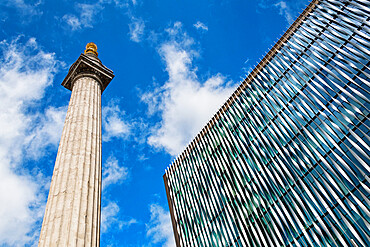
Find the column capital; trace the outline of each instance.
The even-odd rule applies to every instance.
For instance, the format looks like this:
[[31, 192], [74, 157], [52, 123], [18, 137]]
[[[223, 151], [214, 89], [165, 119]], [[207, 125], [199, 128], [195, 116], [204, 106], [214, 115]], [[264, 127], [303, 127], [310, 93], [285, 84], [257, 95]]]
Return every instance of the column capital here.
[[63, 81], [61, 85], [70, 90], [72, 90], [74, 81], [82, 74], [89, 76], [89, 75], [95, 78], [98, 78], [101, 85], [101, 91], [103, 92], [110, 82], [114, 77], [113, 71], [109, 69], [103, 65], [98, 57], [91, 52], [85, 54], [81, 54], [74, 64], [72, 64], [67, 75]]

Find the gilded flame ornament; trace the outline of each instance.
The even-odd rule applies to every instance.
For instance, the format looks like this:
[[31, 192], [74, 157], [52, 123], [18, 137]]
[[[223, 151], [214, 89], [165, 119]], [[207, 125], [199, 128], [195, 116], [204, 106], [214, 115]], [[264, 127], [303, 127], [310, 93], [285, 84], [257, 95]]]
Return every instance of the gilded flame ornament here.
[[86, 45], [86, 50], [85, 48], [84, 54], [88, 53], [92, 53], [96, 55], [97, 56], [98, 56], [97, 47], [95, 43], [91, 42]]

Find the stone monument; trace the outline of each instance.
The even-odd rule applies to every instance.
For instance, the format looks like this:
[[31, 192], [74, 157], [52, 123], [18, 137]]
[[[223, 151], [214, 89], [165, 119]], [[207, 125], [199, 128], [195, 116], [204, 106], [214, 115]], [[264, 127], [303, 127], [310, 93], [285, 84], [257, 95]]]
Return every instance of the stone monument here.
[[80, 246], [99, 246], [100, 234], [101, 183], [101, 94], [113, 78], [113, 72], [104, 66], [98, 57], [97, 46], [93, 43], [87, 43], [85, 51], [70, 68], [68, 73], [62, 84], [66, 88], [72, 91], [61, 139], [57, 155], [44, 217], [38, 246], [61, 246], [65, 247]]

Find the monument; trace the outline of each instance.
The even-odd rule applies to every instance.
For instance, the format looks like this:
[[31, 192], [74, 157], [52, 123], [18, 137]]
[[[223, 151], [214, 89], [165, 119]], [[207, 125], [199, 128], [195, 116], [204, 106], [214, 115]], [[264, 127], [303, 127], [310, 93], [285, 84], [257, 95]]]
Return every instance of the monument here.
[[100, 234], [101, 181], [101, 95], [114, 76], [112, 71], [105, 67], [98, 58], [97, 47], [94, 43], [87, 43], [85, 51], [70, 68], [68, 73], [62, 84], [66, 88], [72, 91], [61, 139], [57, 155], [39, 241], [39, 246], [99, 246]]

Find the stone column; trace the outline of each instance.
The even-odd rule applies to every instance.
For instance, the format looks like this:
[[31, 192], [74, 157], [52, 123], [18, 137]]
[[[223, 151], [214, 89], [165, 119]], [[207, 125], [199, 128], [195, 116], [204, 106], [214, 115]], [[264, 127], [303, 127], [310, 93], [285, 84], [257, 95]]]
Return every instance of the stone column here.
[[99, 246], [100, 232], [101, 177], [101, 94], [114, 76], [112, 71], [103, 66], [97, 56], [96, 44], [90, 43], [86, 47], [85, 54], [81, 54], [79, 58], [71, 67], [67, 76], [61, 84], [72, 91], [69, 105], [56, 160], [43, 222], [38, 246]]

